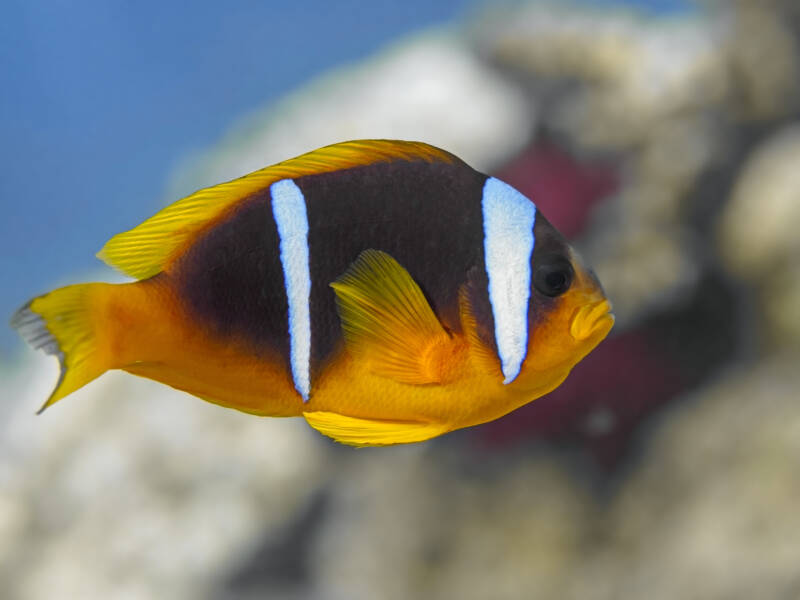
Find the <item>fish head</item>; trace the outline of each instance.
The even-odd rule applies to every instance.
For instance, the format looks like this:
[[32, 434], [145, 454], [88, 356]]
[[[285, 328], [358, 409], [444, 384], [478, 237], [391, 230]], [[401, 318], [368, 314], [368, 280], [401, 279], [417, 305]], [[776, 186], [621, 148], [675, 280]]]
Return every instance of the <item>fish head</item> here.
[[531, 260], [531, 288], [528, 314], [527, 351], [518, 375], [511, 384], [517, 389], [543, 394], [560, 384], [574, 366], [590, 352], [607, 336], [614, 323], [611, 305], [597, 277], [585, 264], [573, 247], [539, 213], [536, 225], [536, 247]]

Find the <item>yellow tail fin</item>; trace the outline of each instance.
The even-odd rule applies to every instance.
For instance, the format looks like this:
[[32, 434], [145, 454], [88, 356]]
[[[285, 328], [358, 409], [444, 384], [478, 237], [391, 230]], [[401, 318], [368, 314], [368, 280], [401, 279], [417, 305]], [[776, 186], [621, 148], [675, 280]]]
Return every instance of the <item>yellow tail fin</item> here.
[[110, 284], [92, 283], [64, 287], [32, 300], [16, 312], [11, 321], [11, 325], [33, 348], [42, 350], [58, 357], [61, 369], [60, 377], [52, 394], [41, 408], [39, 413], [62, 398], [89, 383], [110, 368], [109, 356], [98, 338], [99, 333], [95, 318], [95, 304]]

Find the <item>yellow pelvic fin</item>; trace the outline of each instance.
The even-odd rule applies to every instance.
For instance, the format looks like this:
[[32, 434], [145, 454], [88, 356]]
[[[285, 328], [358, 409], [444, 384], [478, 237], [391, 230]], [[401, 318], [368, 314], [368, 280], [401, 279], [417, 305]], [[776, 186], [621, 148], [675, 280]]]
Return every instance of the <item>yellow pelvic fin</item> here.
[[417, 422], [386, 421], [356, 418], [329, 412], [318, 411], [302, 413], [309, 425], [321, 433], [341, 443], [357, 447], [370, 446], [378, 446], [418, 442], [432, 438], [447, 432], [448, 428], [442, 424]]
[[240, 201], [282, 179], [300, 177], [305, 175], [328, 172], [392, 160], [424, 160], [428, 162], [454, 162], [455, 156], [425, 143], [387, 140], [356, 140], [327, 146], [249, 174], [229, 182], [200, 190], [166, 207], [136, 227], [112, 237], [98, 253], [98, 257], [111, 266], [137, 279], [146, 279], [165, 269], [172, 260], [181, 254], [204, 228], [219, 218]]
[[403, 383], [416, 384], [442, 383], [458, 358], [458, 346], [441, 325], [419, 287], [404, 268], [388, 254], [374, 250], [364, 250], [345, 273], [330, 285], [334, 290], [347, 348], [357, 358], [369, 361], [370, 371]]
[[110, 284], [95, 283], [67, 286], [34, 299], [17, 311], [10, 323], [31, 346], [58, 357], [61, 369], [60, 377], [54, 391], [39, 412], [93, 380], [110, 368], [110, 360], [102, 346], [94, 320], [94, 302]]

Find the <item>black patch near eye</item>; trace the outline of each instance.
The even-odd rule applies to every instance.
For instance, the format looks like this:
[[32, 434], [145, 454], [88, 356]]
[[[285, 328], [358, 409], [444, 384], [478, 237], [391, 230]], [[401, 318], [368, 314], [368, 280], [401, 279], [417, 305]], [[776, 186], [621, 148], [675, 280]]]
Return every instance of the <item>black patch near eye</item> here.
[[574, 272], [571, 264], [565, 257], [558, 255], [546, 255], [540, 259], [539, 264], [535, 266], [534, 279], [534, 285], [537, 291], [547, 296], [552, 297], [559, 296], [568, 290], [573, 280]]

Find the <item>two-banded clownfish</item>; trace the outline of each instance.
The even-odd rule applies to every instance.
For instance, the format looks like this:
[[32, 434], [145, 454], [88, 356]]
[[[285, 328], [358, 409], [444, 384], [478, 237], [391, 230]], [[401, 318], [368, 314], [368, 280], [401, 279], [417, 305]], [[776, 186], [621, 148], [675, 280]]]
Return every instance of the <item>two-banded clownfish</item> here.
[[60, 358], [61, 376], [44, 409], [110, 369], [120, 369], [170, 385], [222, 406], [263, 416], [303, 416], [314, 429], [343, 443], [361, 446], [415, 442], [495, 419], [558, 387], [572, 368], [605, 337], [615, 322], [599, 282], [531, 201], [508, 184], [478, 172], [453, 155], [424, 143], [363, 139], [331, 145], [222, 184], [199, 191], [168, 206], [132, 230], [114, 236], [97, 256], [137, 281], [121, 284], [92, 283], [63, 287], [32, 300], [16, 313], [11, 323], [30, 344]]

